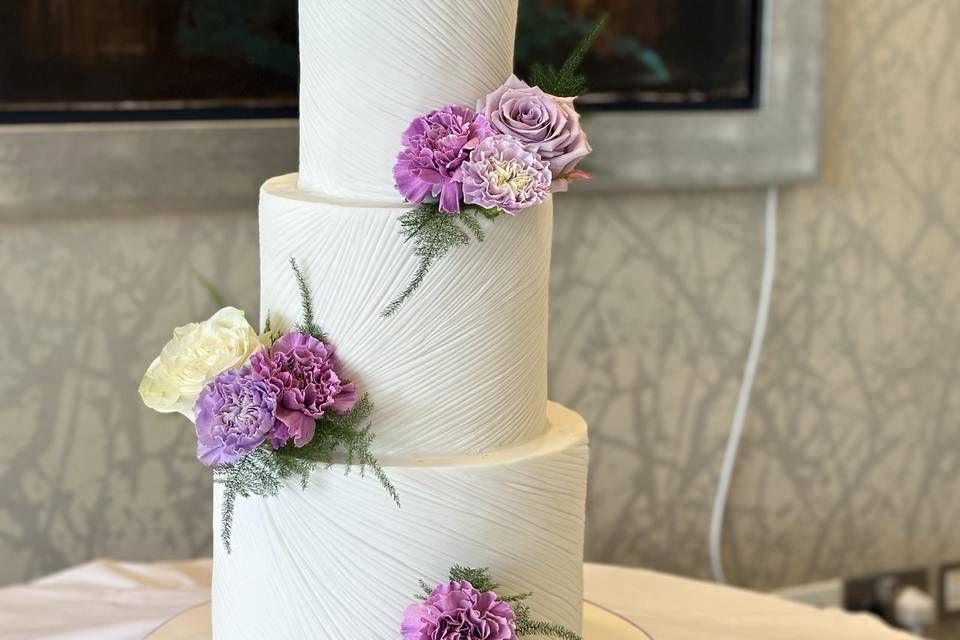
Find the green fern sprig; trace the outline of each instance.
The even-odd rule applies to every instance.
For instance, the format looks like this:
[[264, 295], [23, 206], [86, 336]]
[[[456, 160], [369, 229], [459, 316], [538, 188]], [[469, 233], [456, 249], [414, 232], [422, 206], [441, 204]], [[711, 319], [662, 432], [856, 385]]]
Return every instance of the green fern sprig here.
[[289, 445], [277, 451], [277, 455], [323, 464], [327, 467], [332, 466], [337, 460], [337, 453], [341, 451], [346, 473], [350, 473], [356, 466], [362, 478], [368, 471], [376, 477], [398, 507], [400, 506], [399, 493], [372, 452], [372, 445], [374, 438], [369, 420], [374, 406], [365, 393], [358, 401], [353, 410], [345, 414], [333, 414], [325, 416], [316, 422], [316, 434], [310, 442], [300, 448]]
[[406, 288], [394, 299], [388, 305], [381, 315], [387, 317], [393, 315], [400, 307], [420, 286], [433, 265], [456, 247], [468, 245], [471, 241], [471, 236], [481, 243], [486, 237], [480, 221], [480, 215], [489, 219], [495, 218], [500, 214], [499, 210], [466, 205], [459, 214], [442, 212], [437, 203], [424, 203], [400, 216], [401, 234], [405, 241], [414, 241], [414, 254], [419, 260], [418, 267]]
[[214, 468], [213, 475], [214, 482], [224, 485], [221, 505], [221, 539], [227, 552], [231, 551], [230, 541], [237, 497], [248, 498], [254, 495], [262, 497], [272, 497], [277, 495], [288, 477], [297, 477], [304, 487], [314, 466], [312, 462], [296, 458], [288, 458], [276, 455], [266, 443], [257, 449], [231, 464], [221, 465]]
[[581, 636], [561, 625], [534, 619], [531, 617], [530, 608], [526, 605], [514, 606], [514, 612], [516, 616], [516, 630], [517, 636], [521, 638], [536, 637], [557, 638], [561, 640], [582, 640]]
[[326, 342], [328, 338], [324, 332], [317, 325], [315, 319], [312, 298], [309, 288], [303, 275], [295, 259], [291, 257], [290, 264], [296, 279], [301, 300], [302, 314], [301, 320], [295, 327], [296, 331], [310, 335], [322, 342]]
[[454, 582], [467, 581], [477, 590], [483, 592], [496, 591], [500, 587], [499, 583], [494, 581], [489, 568], [473, 568], [460, 565], [454, 565], [449, 572], [449, 579]]
[[605, 13], [594, 25], [591, 29], [581, 40], [559, 70], [551, 65], [545, 65], [538, 63], [531, 64], [531, 83], [547, 93], [559, 97], [575, 97], [583, 94], [587, 90], [586, 77], [578, 72], [579, 67], [606, 25], [608, 17]]

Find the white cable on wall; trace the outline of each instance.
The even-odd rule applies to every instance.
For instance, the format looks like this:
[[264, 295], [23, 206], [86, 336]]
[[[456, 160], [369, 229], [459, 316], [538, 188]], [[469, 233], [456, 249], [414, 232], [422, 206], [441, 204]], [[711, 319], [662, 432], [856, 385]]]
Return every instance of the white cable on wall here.
[[750, 399], [766, 331], [775, 273], [777, 234], [778, 188], [772, 185], [766, 192], [765, 223], [765, 243], [763, 269], [758, 306], [753, 333], [732, 423], [725, 450], [711, 516], [709, 535], [709, 554], [712, 573], [716, 582], [726, 583], [722, 560], [722, 534], [725, 511]]

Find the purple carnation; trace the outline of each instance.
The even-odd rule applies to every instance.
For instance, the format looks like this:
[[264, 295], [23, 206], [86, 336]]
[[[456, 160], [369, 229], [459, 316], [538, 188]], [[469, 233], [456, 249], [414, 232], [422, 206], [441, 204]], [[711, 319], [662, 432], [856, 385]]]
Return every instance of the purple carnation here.
[[271, 444], [276, 449], [283, 446], [293, 439], [295, 446], [302, 447], [313, 439], [315, 432], [315, 420], [321, 417], [329, 410], [338, 413], [350, 411], [358, 401], [354, 383], [344, 383], [338, 375], [339, 361], [331, 347], [309, 335], [301, 333], [289, 333], [277, 340], [269, 351], [265, 349], [258, 352], [252, 356], [250, 365], [253, 373], [263, 379], [272, 389], [277, 397], [276, 424], [270, 435]]
[[249, 366], [241, 369], [223, 372], [202, 390], [195, 404], [197, 441], [197, 456], [204, 465], [211, 466], [232, 463], [254, 450], [263, 443], [274, 426], [277, 397], [268, 384], [252, 376]]
[[425, 601], [411, 605], [406, 609], [401, 629], [404, 640], [516, 640], [516, 619], [514, 611], [508, 603], [498, 600], [495, 592], [480, 593], [467, 581], [439, 584]]
[[460, 167], [480, 141], [495, 133], [485, 117], [466, 107], [452, 105], [416, 118], [402, 135], [403, 149], [398, 156], [393, 171], [397, 190], [412, 204], [420, 204], [430, 197], [439, 198], [440, 210], [452, 213], [459, 213], [462, 194]]
[[496, 135], [485, 139], [471, 152], [470, 157], [463, 169], [463, 181], [464, 201], [469, 204], [475, 204], [487, 208], [496, 208], [514, 214], [527, 207], [543, 202], [550, 190], [551, 176], [549, 165], [541, 159], [537, 153], [526, 150], [522, 144], [510, 136]]
[[574, 98], [551, 96], [537, 87], [532, 87], [512, 74], [504, 85], [478, 102], [478, 109], [498, 132], [513, 136], [528, 149], [539, 154], [542, 159], [549, 163], [553, 177], [553, 191], [566, 191], [568, 180], [589, 178], [587, 174], [576, 169], [578, 162], [592, 151], [580, 124], [580, 117], [573, 105]]

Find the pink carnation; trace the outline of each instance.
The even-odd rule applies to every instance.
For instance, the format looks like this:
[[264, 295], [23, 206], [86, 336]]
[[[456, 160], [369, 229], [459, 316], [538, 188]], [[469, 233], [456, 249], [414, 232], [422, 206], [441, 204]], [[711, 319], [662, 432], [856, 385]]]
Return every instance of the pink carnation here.
[[404, 640], [516, 640], [516, 615], [509, 604], [499, 600], [495, 592], [479, 592], [467, 581], [439, 584], [425, 601], [411, 605], [406, 609], [401, 629]]
[[250, 366], [253, 373], [269, 385], [277, 396], [275, 425], [269, 436], [272, 446], [277, 450], [292, 439], [296, 447], [302, 447], [313, 439], [315, 432], [315, 421], [329, 411], [340, 413], [349, 411], [356, 405], [357, 395], [354, 383], [346, 383], [338, 376], [339, 362], [332, 347], [307, 334], [289, 333], [277, 340], [270, 350], [263, 349], [252, 356]]
[[461, 166], [481, 140], [493, 134], [493, 130], [485, 117], [466, 107], [458, 106], [448, 106], [443, 109], [415, 118], [402, 137], [403, 149], [398, 156], [393, 171], [397, 189], [411, 204], [422, 204], [428, 197], [439, 198], [440, 209], [450, 213], [459, 213], [462, 190]]

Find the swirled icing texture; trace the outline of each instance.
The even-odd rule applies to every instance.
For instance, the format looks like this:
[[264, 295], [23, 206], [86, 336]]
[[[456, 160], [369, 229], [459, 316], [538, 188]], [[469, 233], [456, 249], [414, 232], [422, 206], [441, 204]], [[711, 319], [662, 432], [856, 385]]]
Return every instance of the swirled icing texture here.
[[[294, 480], [275, 497], [238, 499], [229, 555], [215, 537], [212, 620], [215, 640], [299, 640], [303, 638], [383, 640], [398, 638], [403, 611], [418, 590], [417, 579], [439, 583], [454, 563], [490, 568], [505, 594], [532, 591], [530, 602], [534, 616], [580, 630], [582, 603], [582, 552], [587, 460], [586, 426], [581, 417], [553, 403], [548, 410], [550, 428], [537, 440], [492, 454], [416, 462], [410, 461], [385, 469], [400, 491], [402, 506], [399, 510], [372, 477], [345, 476], [341, 467], [315, 473], [304, 491]], [[219, 510], [219, 487], [214, 503]]]
[[502, 84], [511, 73], [518, 0], [300, 0], [300, 185], [303, 190], [343, 198], [398, 200], [390, 168], [400, 147], [400, 136], [415, 116], [449, 104], [475, 105], [476, 101]]
[[348, 377], [374, 401], [375, 454], [392, 457], [471, 453], [491, 450], [532, 439], [543, 432], [547, 390], [548, 281], [552, 231], [552, 204], [550, 200], [514, 216], [504, 215], [486, 225], [486, 241], [455, 249], [433, 267], [423, 284], [391, 318], [379, 315], [409, 281], [418, 265], [410, 244], [401, 238], [398, 218], [408, 207], [385, 207], [343, 204], [306, 195], [297, 189], [295, 174], [269, 180], [261, 190], [260, 229], [261, 269], [261, 319], [269, 313], [274, 328], [289, 329], [301, 316], [301, 302], [289, 261], [296, 258], [313, 293], [317, 323], [330, 335]]

